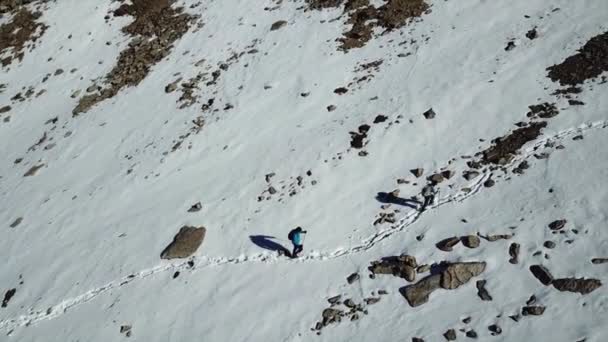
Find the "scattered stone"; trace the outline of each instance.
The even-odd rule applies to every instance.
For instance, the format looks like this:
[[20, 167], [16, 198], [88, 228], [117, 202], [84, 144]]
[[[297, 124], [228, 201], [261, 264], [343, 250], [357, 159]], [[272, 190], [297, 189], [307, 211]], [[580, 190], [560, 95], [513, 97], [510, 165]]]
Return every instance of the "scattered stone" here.
[[507, 240], [512, 238], [513, 236], [514, 235], [504, 234], [497, 234], [495, 235], [489, 235], [487, 236], [479, 235], [483, 238], [490, 242], [494, 242], [500, 240]]
[[545, 307], [543, 306], [526, 306], [522, 308], [522, 315], [525, 316], [531, 315], [538, 316], [543, 314], [545, 310]]
[[583, 135], [578, 135], [574, 137], [571, 139], [575, 141], [579, 140], [583, 140]]
[[126, 337], [130, 337], [132, 333], [132, 326], [130, 325], [122, 325], [120, 328], [120, 332], [121, 334], [125, 334]]
[[540, 121], [538, 122], [532, 122], [529, 126], [516, 129], [506, 136], [495, 139], [492, 141], [493, 145], [482, 152], [482, 162], [485, 164], [493, 164], [504, 165], [511, 161], [516, 153], [528, 142], [536, 139], [540, 134], [542, 129], [547, 126], [547, 121]]
[[548, 226], [550, 229], [555, 231], [560, 230], [564, 227], [567, 222], [567, 220], [563, 219], [559, 219], [561, 220], [558, 220], [551, 222]]
[[452, 251], [454, 246], [461, 240], [457, 237], [452, 237], [443, 240], [437, 243], [436, 246], [439, 249], [446, 252], [450, 252]]
[[344, 87], [338, 87], [340, 88], [336, 88], [334, 91], [335, 94], [342, 95], [348, 92], [348, 89]]
[[480, 173], [476, 171], [470, 170], [468, 170], [464, 172], [463, 177], [468, 181], [469, 181], [479, 176]]
[[357, 273], [353, 273], [347, 277], [347, 280], [348, 284], [351, 284], [359, 280], [360, 279], [360, 275]]
[[16, 293], [16, 289], [14, 288], [9, 290], [5, 293], [1, 306], [2, 307], [7, 307], [8, 303], [15, 294]]
[[21, 217], [19, 217], [13, 221], [14, 222], [10, 224], [10, 228], [14, 228], [18, 226], [22, 221], [24, 219]]
[[436, 115], [435, 111], [431, 108], [429, 109], [423, 113], [423, 116], [427, 119], [434, 119]]
[[465, 335], [470, 338], [472, 338], [476, 339], [478, 337], [477, 333], [473, 330], [468, 330], [470, 331], [467, 331]]
[[534, 305], [537, 301], [537, 299], [535, 295], [531, 295], [529, 299], [527, 300], [526, 305], [529, 306]]
[[268, 192], [272, 195], [276, 194], [277, 192], [276, 188], [275, 188], [272, 186], [271, 185], [268, 189]]
[[175, 279], [181, 274], [179, 273], [181, 272], [177, 271], [173, 274], [173, 277], [171, 278]]
[[444, 170], [446, 171], [442, 171], [441, 174], [445, 179], [451, 179], [455, 174], [456, 173], [452, 170]]
[[56, 76], [60, 75], [64, 73], [64, 70], [62, 69], [58, 69], [54, 72], [54, 76]]
[[549, 270], [545, 267], [541, 265], [533, 265], [529, 267], [531, 272], [543, 285], [547, 286], [550, 285], [553, 281], [554, 279], [552, 275]]
[[287, 25], [287, 21], [283, 20], [281, 20], [274, 22], [271, 26], [270, 31], [274, 31], [279, 29]]
[[444, 181], [444, 178], [442, 174], [440, 172], [429, 177], [428, 180], [435, 183], [436, 184], [438, 184]]
[[556, 246], [555, 242], [551, 241], [545, 241], [543, 245], [544, 245], [545, 248], [550, 249], [554, 249]]
[[548, 119], [557, 116], [559, 113], [558, 107], [557, 109], [556, 104], [552, 103], [545, 102], [545, 103], [538, 104], [529, 106], [530, 111], [526, 115], [527, 117], [532, 118], [537, 118]]
[[323, 321], [322, 322], [323, 326], [326, 326], [331, 323], [338, 322], [340, 321], [341, 314], [343, 313], [342, 311], [337, 309], [331, 308], [326, 308], [322, 313], [322, 317]]
[[334, 105], [328, 105], [330, 106], [326, 106], [328, 107], [326, 108], [328, 112], [332, 112], [332, 111], [336, 110], [337, 107]]
[[194, 204], [188, 209], [188, 212], [192, 213], [193, 212], [197, 212], [201, 210], [202, 209], [202, 205], [201, 202], [198, 202]]
[[370, 297], [372, 298], [367, 298], [364, 300], [367, 305], [372, 305], [380, 301], [380, 298], [378, 297]]
[[331, 304], [339, 304], [341, 300], [342, 296], [343, 295], [339, 295], [332, 297], [328, 298], [328, 302]]
[[352, 309], [352, 308], [356, 308], [357, 306], [357, 305], [353, 300], [349, 298], [344, 301], [344, 305], [349, 308]]
[[203, 242], [206, 232], [206, 227], [199, 227], [183, 226], [175, 236], [173, 240], [165, 249], [161, 254], [161, 259], [187, 258], [195, 252]]
[[574, 106], [581, 106], [586, 104], [583, 101], [570, 99], [571, 100], [568, 100], [569, 105]]
[[534, 28], [530, 30], [526, 33], [526, 37], [531, 40], [538, 38], [538, 33], [535, 26], [535, 28]]
[[45, 164], [38, 164], [40, 165], [36, 165], [30, 168], [23, 176], [24, 177], [34, 176], [41, 168], [45, 166]]
[[456, 331], [453, 329], [449, 329], [443, 334], [444, 338], [448, 341], [452, 341], [456, 340]]
[[519, 260], [520, 245], [517, 243], [513, 243], [510, 245], [509, 252], [510, 258], [509, 262], [512, 264], [518, 264]]
[[380, 261], [373, 261], [368, 268], [373, 274], [391, 274], [391, 275], [403, 278], [410, 282], [415, 280], [416, 271], [415, 270], [417, 266], [416, 260], [413, 256], [406, 255], [395, 257], [388, 257], [384, 258]]
[[0, 108], [0, 114], [2, 114], [8, 112], [12, 109], [11, 106], [7, 105]]
[[413, 337], [412, 340], [412, 342], [425, 342], [424, 339], [416, 337]]
[[373, 121], [374, 124], [376, 124], [384, 122], [389, 118], [387, 116], [383, 115], [379, 114], [381, 115], [377, 115]]
[[414, 176], [418, 178], [422, 176], [424, 171], [424, 169], [422, 168], [411, 169], [410, 171]]
[[267, 183], [270, 182], [271, 178], [275, 176], [275, 173], [270, 173], [265, 175], [265, 179]]
[[466, 235], [468, 236], [463, 236], [459, 239], [462, 243], [464, 245], [469, 248], [476, 248], [480, 246], [480, 238], [474, 235]]
[[494, 186], [495, 185], [495, 181], [491, 178], [488, 179], [483, 183], [484, 187], [489, 188]]
[[461, 321], [465, 324], [469, 324], [472, 320], [472, 319], [470, 316], [465, 318]]
[[594, 258], [590, 261], [594, 264], [601, 264], [608, 263], [608, 258]]
[[492, 336], [500, 335], [502, 332], [502, 331], [501, 327], [496, 324], [495, 324], [488, 326], [488, 329], [491, 333]]
[[575, 292], [580, 294], [585, 295], [592, 292], [598, 288], [602, 285], [601, 281], [597, 279], [571, 278], [563, 278], [554, 280], [552, 284], [557, 290], [562, 291]]
[[513, 50], [516, 46], [516, 45], [514, 41], [509, 41], [507, 44], [506, 48], [505, 46], [505, 51], [509, 51]]
[[477, 295], [484, 301], [492, 301], [493, 298], [492, 297], [489, 293], [485, 287], [486, 281], [487, 280], [480, 280], [476, 282], [476, 286], [478, 290]]
[[416, 270], [416, 271], [418, 274], [425, 273], [429, 271], [430, 271], [431, 267], [430, 265], [420, 265]]

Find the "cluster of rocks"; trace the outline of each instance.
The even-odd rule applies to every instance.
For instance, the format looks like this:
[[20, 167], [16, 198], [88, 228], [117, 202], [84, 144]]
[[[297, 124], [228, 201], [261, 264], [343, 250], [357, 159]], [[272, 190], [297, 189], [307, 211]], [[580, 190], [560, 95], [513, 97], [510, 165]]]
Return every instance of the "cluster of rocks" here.
[[343, 14], [348, 17], [346, 24], [350, 25], [350, 29], [342, 35], [344, 37], [337, 39], [341, 43], [340, 50], [347, 51], [350, 49], [363, 47], [373, 37], [375, 28], [378, 28], [385, 32], [397, 29], [406, 25], [415, 18], [419, 18], [430, 10], [429, 5], [423, 0], [413, 0], [407, 1], [393, 0], [389, 0], [381, 6], [377, 7], [368, 0], [348, 1], [344, 0], [307, 0], [309, 10], [320, 10], [328, 8], [336, 8], [344, 5]]
[[555, 279], [549, 270], [545, 266], [539, 265], [533, 265], [529, 267], [531, 272], [543, 285], [548, 286], [553, 285], [553, 287], [560, 291], [563, 291], [579, 293], [585, 295], [590, 293], [602, 286], [601, 280], [596, 279], [574, 278], [565, 278]]
[[[271, 200], [272, 196], [276, 195], [280, 197], [278, 200], [280, 203], [283, 199], [283, 196], [287, 195], [290, 197], [297, 195], [299, 191], [306, 188], [306, 183], [308, 183], [305, 178], [306, 177], [300, 175], [295, 177], [289, 177], [289, 184], [284, 180], [279, 181], [280, 188], [272, 184], [272, 179], [276, 174], [273, 172], [265, 175], [265, 180], [267, 184], [267, 188], [257, 197], [257, 201], [261, 202], [265, 200]], [[313, 178], [310, 182], [310, 185], [314, 186], [319, 182]], [[312, 177], [312, 171], [308, 170], [305, 174], [307, 178], [308, 177]]]
[[165, 259], [186, 258], [195, 253], [204, 240], [206, 233], [206, 227], [199, 227], [183, 226], [175, 236], [172, 242], [164, 249], [160, 255], [161, 259]]
[[321, 334], [321, 330], [331, 324], [339, 323], [343, 320], [355, 321], [361, 318], [362, 315], [367, 315], [368, 313], [367, 306], [378, 303], [381, 299], [380, 295], [387, 295], [386, 291], [381, 290], [377, 292], [379, 296], [374, 296], [366, 298], [360, 303], [356, 303], [353, 299], [349, 298], [343, 300], [341, 294], [327, 299], [331, 307], [324, 309], [321, 315], [321, 320], [317, 322], [311, 330], [316, 331], [319, 336]]
[[3, 1], [0, 5], [0, 13], [14, 12], [12, 19], [8, 22], [0, 25], [0, 54], [6, 56], [0, 60], [0, 64], [5, 67], [11, 64], [16, 59], [21, 62], [25, 54], [24, 50], [27, 46], [33, 49], [37, 40], [43, 36], [48, 26], [37, 20], [43, 15], [39, 12], [33, 12], [23, 6], [30, 1]]
[[429, 271], [429, 266], [425, 265], [418, 265], [416, 258], [412, 256], [404, 254], [405, 255], [386, 257], [381, 260], [372, 262], [368, 269], [371, 272], [372, 278], [379, 274], [391, 275], [405, 279], [409, 282], [413, 282], [416, 278], [416, 273], [423, 273]]
[[120, 328], [120, 333], [125, 335], [125, 337], [130, 337], [132, 334], [132, 326], [130, 325], [122, 325]]
[[151, 67], [169, 55], [173, 44], [187, 32], [194, 17], [183, 12], [183, 8], [173, 8], [170, 1], [162, 0], [147, 1], [143, 0], [133, 0], [131, 4], [124, 3], [112, 13], [116, 17], [131, 15], [135, 19], [121, 31], [133, 37], [127, 48], [120, 53], [115, 67], [105, 76], [104, 87], [99, 86], [92, 89], [90, 93], [80, 98], [78, 105], [73, 109], [73, 116], [87, 111], [96, 104], [114, 96], [124, 87], [138, 85], [148, 74]]
[[457, 263], [442, 263], [430, 270], [432, 274], [422, 279], [415, 284], [406, 286], [401, 288], [400, 292], [405, 298], [410, 306], [414, 307], [419, 306], [427, 302], [431, 293], [440, 288], [448, 290], [455, 289], [466, 283], [474, 277], [478, 276], [485, 270], [486, 262], [459, 262]]

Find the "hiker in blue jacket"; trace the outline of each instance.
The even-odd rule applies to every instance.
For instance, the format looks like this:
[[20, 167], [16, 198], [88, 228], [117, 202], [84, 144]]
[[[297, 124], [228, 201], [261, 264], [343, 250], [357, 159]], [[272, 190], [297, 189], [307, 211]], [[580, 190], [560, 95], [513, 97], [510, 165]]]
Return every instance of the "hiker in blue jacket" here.
[[290, 241], [291, 241], [293, 245], [293, 249], [292, 256], [293, 258], [297, 257], [299, 253], [303, 251], [303, 239], [302, 235], [307, 233], [307, 231], [303, 231], [301, 227], [297, 227], [289, 232], [288, 237]]

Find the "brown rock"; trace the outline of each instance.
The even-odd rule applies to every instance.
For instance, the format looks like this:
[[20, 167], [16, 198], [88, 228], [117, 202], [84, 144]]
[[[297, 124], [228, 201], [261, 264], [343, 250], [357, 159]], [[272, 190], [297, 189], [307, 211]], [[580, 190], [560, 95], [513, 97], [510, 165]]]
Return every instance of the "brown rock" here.
[[196, 252], [196, 251], [203, 241], [206, 234], [206, 228], [202, 227], [198, 227], [183, 226], [175, 236], [173, 240], [165, 249], [161, 254], [161, 259], [186, 258]]
[[555, 279], [552, 284], [557, 290], [561, 291], [576, 292], [585, 295], [592, 292], [603, 285], [599, 279], [569, 278]]
[[274, 22], [271, 26], [270, 30], [273, 31], [277, 30], [287, 25], [287, 21], [283, 20], [279, 20], [279, 21]]
[[347, 280], [348, 284], [351, 284], [360, 279], [360, 277], [358, 273], [353, 273], [347, 277]]
[[445, 289], [455, 289], [468, 282], [472, 278], [481, 274], [485, 270], [486, 264], [485, 262], [464, 262], [458, 263], [451, 264], [441, 273], [441, 277], [440, 286]]
[[24, 177], [34, 176], [41, 168], [45, 166], [45, 164], [39, 164], [41, 165], [36, 165], [30, 168], [23, 176]]
[[12, 109], [11, 106], [6, 105], [6, 106], [1, 107], [0, 110], [0, 114], [2, 114], [8, 112]]
[[480, 280], [476, 282], [476, 287], [478, 290], [478, 296], [484, 301], [492, 301], [493, 298], [492, 297], [489, 293], [485, 287], [486, 281], [487, 280]]
[[443, 334], [444, 338], [448, 341], [452, 341], [456, 340], [456, 333], [454, 329], [449, 329]]
[[444, 178], [442, 174], [440, 172], [429, 177], [429, 180], [437, 184], [440, 183], [444, 181]]
[[476, 248], [480, 246], [480, 238], [474, 235], [466, 235], [468, 236], [462, 236], [459, 240], [463, 243], [462, 244], [469, 248]]
[[400, 292], [405, 298], [410, 306], [415, 307], [419, 306], [427, 302], [431, 293], [440, 287], [441, 278], [441, 274], [435, 274], [424, 278], [415, 284], [400, 288]]
[[461, 240], [457, 237], [452, 237], [443, 240], [437, 243], [436, 246], [439, 249], [443, 251], [449, 252], [453, 250], [453, 246], [455, 246]]
[[544, 314], [545, 308], [544, 306], [526, 306], [522, 308], [522, 315], [526, 316], [530, 315], [534, 315], [536, 316]]

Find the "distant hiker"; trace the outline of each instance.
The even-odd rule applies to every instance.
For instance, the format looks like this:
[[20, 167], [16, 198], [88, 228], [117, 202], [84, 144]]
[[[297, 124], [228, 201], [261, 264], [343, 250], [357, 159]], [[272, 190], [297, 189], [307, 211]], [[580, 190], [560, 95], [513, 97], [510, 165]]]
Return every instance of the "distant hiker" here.
[[422, 195], [424, 198], [424, 202], [420, 210], [420, 211], [424, 211], [428, 205], [432, 204], [434, 201], [435, 196], [437, 192], [435, 188], [434, 187], [436, 183], [434, 182], [429, 182], [422, 190]]
[[307, 233], [307, 231], [303, 231], [301, 227], [297, 227], [289, 232], [288, 237], [289, 239], [292, 243], [294, 247], [293, 248], [292, 256], [293, 258], [297, 257], [299, 253], [303, 251], [303, 240], [302, 235]]

